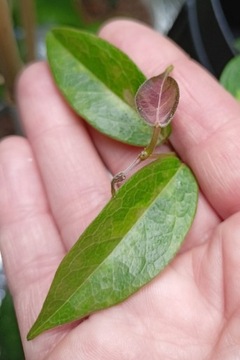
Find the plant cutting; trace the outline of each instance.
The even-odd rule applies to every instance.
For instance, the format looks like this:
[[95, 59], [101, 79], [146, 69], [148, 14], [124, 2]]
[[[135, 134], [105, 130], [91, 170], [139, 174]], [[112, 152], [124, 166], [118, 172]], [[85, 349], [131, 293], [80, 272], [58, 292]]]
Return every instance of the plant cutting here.
[[[145, 146], [136, 159], [127, 169], [112, 177], [112, 198], [102, 211], [84, 232], [59, 265], [43, 307], [27, 338], [32, 339], [45, 330], [85, 317], [94, 312], [116, 304], [126, 299], [155, 277], [173, 259], [189, 230], [195, 215], [198, 196], [198, 188], [197, 183], [190, 169], [177, 158], [175, 154], [167, 154], [155, 155], [155, 149], [166, 141], [171, 131], [170, 125], [179, 101], [179, 90], [177, 82], [170, 75], [173, 69], [172, 64], [161, 74], [147, 80], [134, 63], [123, 53], [112, 45], [94, 35], [72, 29], [63, 28], [51, 30], [47, 39], [48, 61], [57, 86], [74, 110], [99, 131], [115, 139], [132, 145]], [[158, 158], [134, 173], [118, 190], [119, 185], [135, 167], [153, 156]]]

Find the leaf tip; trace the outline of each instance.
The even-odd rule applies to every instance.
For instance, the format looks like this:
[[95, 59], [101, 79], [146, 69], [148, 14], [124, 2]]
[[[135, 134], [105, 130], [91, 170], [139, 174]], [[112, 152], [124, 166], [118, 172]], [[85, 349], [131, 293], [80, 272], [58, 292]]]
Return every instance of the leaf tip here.
[[35, 326], [33, 325], [31, 329], [29, 331], [26, 337], [28, 341], [33, 340], [38, 334], [39, 333], [35, 330]]
[[50, 329], [53, 326], [50, 326], [48, 322], [44, 321], [41, 316], [41, 312], [38, 317], [28, 332], [26, 337], [28, 341], [31, 340], [32, 340], [46, 330]]
[[173, 71], [174, 67], [171, 63], [165, 70], [164, 73], [167, 75], [165, 76], [169, 76], [169, 74]]

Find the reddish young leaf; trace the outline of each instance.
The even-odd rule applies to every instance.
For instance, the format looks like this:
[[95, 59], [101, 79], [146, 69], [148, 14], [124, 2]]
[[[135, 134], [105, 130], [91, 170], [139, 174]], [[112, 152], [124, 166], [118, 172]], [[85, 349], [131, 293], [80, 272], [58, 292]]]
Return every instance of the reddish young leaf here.
[[173, 68], [171, 65], [163, 73], [157, 76], [151, 78], [145, 81], [140, 87], [137, 92], [135, 99], [137, 109], [142, 118], [151, 126], [156, 126], [165, 127], [169, 124], [173, 117], [177, 107], [179, 100], [179, 90], [177, 82], [171, 77], [169, 75]]

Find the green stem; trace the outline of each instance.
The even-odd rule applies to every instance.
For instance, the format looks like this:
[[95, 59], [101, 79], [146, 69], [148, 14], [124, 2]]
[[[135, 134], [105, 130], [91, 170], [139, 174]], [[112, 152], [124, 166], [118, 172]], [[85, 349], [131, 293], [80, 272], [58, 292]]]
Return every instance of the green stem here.
[[112, 196], [114, 197], [116, 192], [119, 185], [119, 183], [123, 182], [132, 169], [136, 167], [139, 163], [145, 160], [151, 156], [156, 147], [158, 143], [159, 136], [161, 131], [161, 127], [156, 125], [153, 129], [153, 133], [149, 145], [142, 150], [135, 159], [124, 171], [120, 172], [115, 175], [114, 176], [111, 182], [111, 188]]
[[152, 154], [156, 147], [158, 142], [159, 136], [161, 131], [161, 127], [157, 125], [153, 128], [153, 132], [151, 140], [148, 146], [139, 154], [141, 161], [145, 160]]
[[22, 63], [13, 30], [13, 26], [9, 6], [7, 0], [0, 0], [0, 70], [4, 78], [8, 94], [8, 98], [10, 101], [14, 101], [14, 86], [16, 77], [22, 67]]

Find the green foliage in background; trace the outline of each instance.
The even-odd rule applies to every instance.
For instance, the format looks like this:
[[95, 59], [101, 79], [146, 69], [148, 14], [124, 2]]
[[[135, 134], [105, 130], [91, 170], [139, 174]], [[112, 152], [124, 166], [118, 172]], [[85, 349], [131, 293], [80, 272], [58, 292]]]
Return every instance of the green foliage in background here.
[[0, 360], [23, 360], [25, 359], [22, 346], [21, 340], [19, 334], [18, 326], [17, 322], [13, 303], [11, 295], [7, 289], [6, 295], [4, 298], [0, 307]]
[[[96, 32], [100, 25], [98, 21], [90, 24], [85, 23], [80, 10], [80, 2], [73, 0], [36, 0], [35, 3], [36, 17], [37, 25], [42, 26], [50, 25], [53, 26], [59, 25], [63, 25], [86, 29], [90, 31]], [[21, 23], [19, 11], [19, 0], [13, 0], [12, 9], [14, 22], [16, 26], [21, 26]]]
[[240, 55], [238, 55], [231, 59], [225, 67], [220, 77], [220, 82], [224, 87], [224, 88], [232, 94], [236, 99], [240, 101]]

